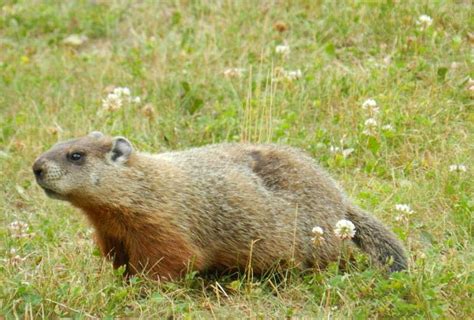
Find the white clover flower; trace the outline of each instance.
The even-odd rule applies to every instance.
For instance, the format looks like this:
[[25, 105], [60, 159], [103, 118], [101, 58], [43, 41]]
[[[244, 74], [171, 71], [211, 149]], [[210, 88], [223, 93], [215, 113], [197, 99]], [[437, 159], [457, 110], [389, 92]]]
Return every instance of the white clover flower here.
[[377, 126], [377, 122], [376, 119], [372, 118], [368, 118], [364, 123], [365, 126], [368, 127], [373, 127]]
[[285, 71], [284, 75], [287, 80], [291, 81], [296, 80], [302, 77], [302, 73], [300, 69], [295, 70]]
[[118, 94], [114, 93], [109, 93], [106, 98], [102, 100], [102, 106], [105, 110], [110, 111], [115, 111], [119, 110], [122, 106], [123, 103], [121, 98]]
[[409, 219], [405, 216], [407, 215], [401, 214], [399, 216], [398, 214], [395, 218], [395, 221], [400, 222], [407, 222], [408, 220]]
[[24, 222], [16, 220], [11, 223], [10, 222], [9, 229], [12, 231], [16, 231], [23, 230], [28, 228], [28, 224]]
[[336, 153], [341, 153], [344, 158], [348, 158], [347, 157], [354, 152], [354, 150], [353, 148], [349, 148], [343, 149], [341, 151], [341, 148], [336, 146], [331, 145], [329, 148], [329, 150], [330, 152], [335, 154]]
[[391, 131], [391, 132], [395, 131], [394, 127], [390, 124], [388, 124], [383, 126], [382, 125], [382, 130], [387, 131]]
[[291, 51], [289, 46], [285, 44], [281, 44], [283, 45], [277, 45], [275, 48], [275, 52], [278, 54], [282, 54], [280, 55], [286, 56], [290, 54], [290, 50]]
[[278, 67], [274, 69], [275, 76], [276, 77], [271, 80], [276, 81], [280, 81], [283, 79], [290, 81], [296, 80], [302, 77], [302, 72], [300, 69], [294, 70], [286, 70], [280, 67]]
[[76, 47], [80, 46], [85, 43], [88, 39], [88, 37], [84, 35], [72, 34], [63, 39], [63, 44]]
[[364, 109], [371, 109], [377, 107], [377, 102], [373, 99], [370, 98], [363, 102], [362, 107]]
[[354, 224], [351, 221], [344, 219], [337, 221], [334, 231], [337, 237], [341, 239], [341, 240], [352, 239], [354, 236], [356, 232]]
[[372, 114], [376, 114], [379, 112], [379, 108], [377, 103], [374, 99], [370, 98], [363, 102], [362, 107], [362, 109], [369, 111]]
[[15, 220], [8, 227], [11, 233], [14, 238], [30, 238], [34, 236], [36, 234], [29, 232], [29, 225], [24, 222]]
[[313, 234], [322, 235], [324, 234], [324, 232], [322, 228], [318, 226], [314, 226], [316, 227], [313, 227], [312, 232]]
[[416, 24], [420, 26], [424, 29], [427, 28], [432, 25], [433, 21], [433, 19], [429, 16], [425, 14], [419, 16], [417, 21]]
[[396, 210], [401, 212], [409, 214], [413, 214], [414, 212], [409, 205], [405, 204], [396, 204], [395, 207]]
[[137, 96], [133, 98], [132, 101], [132, 102], [136, 104], [140, 104], [141, 102], [141, 98], [138, 96]]
[[224, 75], [225, 76], [229, 78], [238, 78], [242, 77], [242, 76], [245, 71], [245, 69], [243, 68], [226, 68], [223, 73]]
[[449, 171], [451, 172], [455, 171], [460, 172], [465, 172], [467, 171], [467, 167], [463, 164], [454, 164], [449, 166]]
[[137, 96], [132, 98], [131, 94], [131, 90], [127, 87], [115, 87], [106, 97], [106, 98], [102, 100], [102, 107], [107, 111], [112, 111], [110, 112], [116, 111], [122, 108], [125, 103], [133, 103], [137, 104], [141, 103], [141, 98]]
[[314, 235], [315, 236], [311, 238], [311, 241], [316, 245], [320, 244], [325, 241], [324, 236], [323, 238], [324, 231], [322, 227], [316, 226], [314, 228], [313, 226], [312, 232]]
[[116, 87], [113, 91], [113, 93], [121, 97], [129, 97], [131, 93], [129, 88], [127, 87]]
[[354, 150], [353, 148], [346, 148], [348, 149], [344, 149], [342, 152], [343, 157], [346, 158], [355, 151]]
[[331, 145], [329, 148], [329, 151], [332, 153], [336, 153], [340, 151], [340, 148], [336, 146]]
[[368, 136], [372, 136], [376, 135], [377, 120], [374, 118], [369, 118], [364, 122], [365, 128], [363, 131], [363, 134]]
[[373, 130], [369, 129], [364, 129], [362, 133], [367, 136], [374, 136], [375, 134], [375, 132]]

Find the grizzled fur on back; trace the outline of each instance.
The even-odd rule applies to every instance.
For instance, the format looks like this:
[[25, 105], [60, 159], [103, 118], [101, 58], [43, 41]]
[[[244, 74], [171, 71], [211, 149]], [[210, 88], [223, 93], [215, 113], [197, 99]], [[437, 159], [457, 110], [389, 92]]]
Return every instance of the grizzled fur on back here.
[[[96, 240], [103, 254], [113, 260], [115, 267], [125, 265], [128, 273], [145, 272], [159, 278], [176, 278], [190, 267], [196, 270], [245, 268], [250, 266], [255, 273], [265, 272], [277, 261], [292, 261], [302, 269], [316, 266], [323, 267], [329, 262], [337, 259], [341, 243], [332, 230], [338, 220], [347, 219], [355, 223], [356, 233], [353, 241], [381, 265], [391, 261], [390, 271], [406, 269], [406, 260], [403, 248], [395, 236], [376, 219], [352, 204], [333, 180], [308, 155], [294, 148], [274, 145], [237, 144], [219, 144], [176, 152], [169, 152], [153, 155], [134, 151], [129, 141], [122, 137], [107, 137], [96, 131], [87, 136], [59, 144], [38, 158], [33, 167], [38, 183], [50, 197], [68, 201], [84, 212], [96, 230]], [[316, 246], [311, 242], [313, 226], [323, 227], [325, 240]]]

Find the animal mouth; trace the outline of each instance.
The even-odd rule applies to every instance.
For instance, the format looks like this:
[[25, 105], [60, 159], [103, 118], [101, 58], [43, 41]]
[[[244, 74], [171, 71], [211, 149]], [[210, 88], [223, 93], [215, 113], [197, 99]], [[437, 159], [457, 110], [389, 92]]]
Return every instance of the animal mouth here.
[[66, 198], [62, 195], [58, 193], [53, 190], [43, 186], [40, 187], [45, 191], [45, 192], [48, 197], [55, 199], [62, 200], [66, 200]]

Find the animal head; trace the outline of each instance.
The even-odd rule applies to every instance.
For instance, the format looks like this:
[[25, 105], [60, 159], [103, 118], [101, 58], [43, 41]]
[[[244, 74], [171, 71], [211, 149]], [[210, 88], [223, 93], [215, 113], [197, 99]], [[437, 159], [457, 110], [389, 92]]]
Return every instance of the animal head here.
[[80, 138], [57, 143], [51, 149], [44, 153], [36, 159], [33, 165], [33, 171], [37, 182], [49, 197], [57, 199], [71, 201], [73, 197], [79, 194], [86, 196], [91, 193], [100, 186], [102, 179], [113, 176], [113, 169], [119, 166], [126, 166], [134, 151], [130, 142], [125, 137], [108, 137], [99, 132], [92, 132], [88, 135]]

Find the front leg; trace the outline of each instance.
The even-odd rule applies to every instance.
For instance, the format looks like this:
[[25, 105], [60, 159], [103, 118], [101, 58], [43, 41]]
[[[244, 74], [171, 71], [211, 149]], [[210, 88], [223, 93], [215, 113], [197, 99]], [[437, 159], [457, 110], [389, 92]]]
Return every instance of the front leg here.
[[96, 242], [103, 256], [108, 258], [113, 261], [113, 267], [116, 269], [121, 266], [126, 265], [125, 274], [128, 275], [130, 274], [129, 257], [123, 241], [119, 239], [96, 232], [95, 237]]

